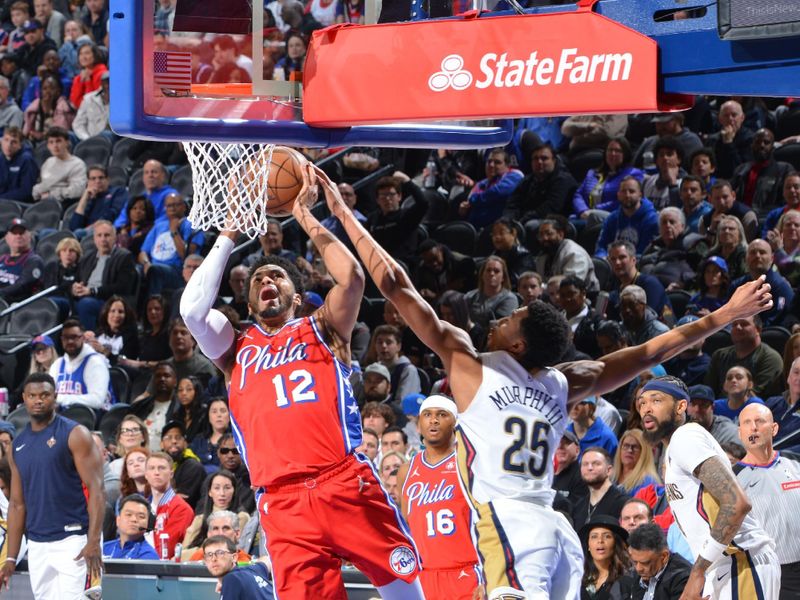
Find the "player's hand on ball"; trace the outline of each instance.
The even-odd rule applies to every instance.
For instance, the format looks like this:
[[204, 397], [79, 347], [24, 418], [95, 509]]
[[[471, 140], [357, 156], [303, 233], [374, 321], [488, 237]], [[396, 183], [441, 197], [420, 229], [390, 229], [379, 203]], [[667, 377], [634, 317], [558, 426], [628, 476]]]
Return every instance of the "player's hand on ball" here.
[[299, 219], [299, 215], [304, 211], [309, 209], [316, 203], [318, 194], [316, 182], [316, 177], [312, 165], [308, 163], [303, 165], [302, 170], [303, 183], [300, 191], [294, 203], [292, 211], [295, 217]]
[[764, 274], [753, 281], [745, 283], [737, 288], [726, 306], [733, 314], [729, 317], [733, 320], [744, 318], [748, 318], [754, 315], [772, 308], [773, 304], [772, 296], [770, 292], [771, 286], [766, 283]]
[[314, 166], [315, 175], [324, 193], [327, 205], [332, 214], [341, 220], [342, 211], [346, 206], [337, 187], [323, 170], [318, 167]]

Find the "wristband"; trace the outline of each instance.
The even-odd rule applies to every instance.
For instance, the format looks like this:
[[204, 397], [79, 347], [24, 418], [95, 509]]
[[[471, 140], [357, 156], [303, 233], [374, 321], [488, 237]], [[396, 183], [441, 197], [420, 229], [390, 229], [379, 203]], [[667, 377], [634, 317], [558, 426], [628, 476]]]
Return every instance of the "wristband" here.
[[712, 564], [723, 557], [724, 552], [727, 550], [727, 545], [720, 543], [709, 535], [704, 542], [698, 556], [707, 560]]
[[6, 558], [5, 562], [12, 562], [16, 563], [17, 561], [16, 557], [9, 557], [7, 558]]

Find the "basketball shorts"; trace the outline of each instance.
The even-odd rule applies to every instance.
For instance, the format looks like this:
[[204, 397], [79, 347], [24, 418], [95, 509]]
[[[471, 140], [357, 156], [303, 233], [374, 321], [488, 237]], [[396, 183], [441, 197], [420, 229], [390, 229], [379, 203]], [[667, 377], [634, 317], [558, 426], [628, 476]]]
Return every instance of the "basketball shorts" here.
[[343, 600], [347, 598], [341, 574], [342, 560], [348, 561], [365, 574], [375, 586], [380, 587], [399, 579], [410, 583], [417, 579], [420, 563], [416, 548], [397, 507], [382, 487], [373, 466], [365, 457], [350, 455], [341, 462], [316, 476], [278, 486], [273, 486], [259, 494], [257, 502], [261, 524], [265, 532], [267, 548], [272, 561], [276, 597], [285, 600], [316, 598]]
[[475, 564], [451, 569], [423, 569], [418, 576], [426, 599], [433, 600], [438, 599], [459, 600], [472, 600], [476, 588], [480, 585], [479, 566]]
[[83, 600], [85, 591], [95, 586], [99, 586], [100, 581], [88, 581], [85, 560], [75, 561], [75, 557], [81, 552], [87, 541], [86, 535], [73, 535], [58, 541], [48, 542], [36, 542], [28, 539], [28, 564], [31, 587], [34, 597], [38, 600]]
[[780, 595], [781, 568], [776, 554], [770, 547], [753, 551], [740, 551], [731, 556], [717, 562], [706, 573], [706, 581], [703, 594], [709, 595], [716, 600], [778, 600]]
[[550, 507], [528, 500], [500, 499], [489, 503], [477, 505], [477, 521], [474, 528], [474, 539], [483, 562], [483, 572], [489, 600], [507, 599], [542, 600], [556, 599], [565, 600], [579, 600], [583, 570], [583, 553], [577, 534], [564, 516]]

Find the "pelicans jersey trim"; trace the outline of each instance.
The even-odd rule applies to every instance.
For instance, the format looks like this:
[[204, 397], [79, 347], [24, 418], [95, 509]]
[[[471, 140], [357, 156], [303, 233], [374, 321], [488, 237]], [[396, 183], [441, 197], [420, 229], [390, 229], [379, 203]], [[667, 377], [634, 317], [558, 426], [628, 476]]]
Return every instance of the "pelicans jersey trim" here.
[[[232, 428], [237, 446], [256, 486], [263, 487], [313, 475], [339, 463], [361, 443], [360, 413], [349, 382], [350, 369], [339, 361], [324, 340], [317, 322], [313, 317], [289, 320], [278, 332], [268, 333], [255, 324], [241, 333], [235, 344], [235, 363], [231, 373], [229, 394]], [[301, 445], [293, 444], [293, 431], [313, 431], [314, 435]]]

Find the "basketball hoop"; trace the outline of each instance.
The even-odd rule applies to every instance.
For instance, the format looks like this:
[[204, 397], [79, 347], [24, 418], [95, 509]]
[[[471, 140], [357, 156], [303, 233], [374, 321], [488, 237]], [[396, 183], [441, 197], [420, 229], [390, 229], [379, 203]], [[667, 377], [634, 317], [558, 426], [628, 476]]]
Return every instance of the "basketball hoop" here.
[[266, 234], [269, 216], [266, 209], [268, 199], [270, 170], [274, 144], [203, 142], [199, 141], [184, 141], [182, 143], [191, 167], [194, 193], [192, 207], [188, 218], [193, 227], [202, 230], [236, 230], [252, 238]]

